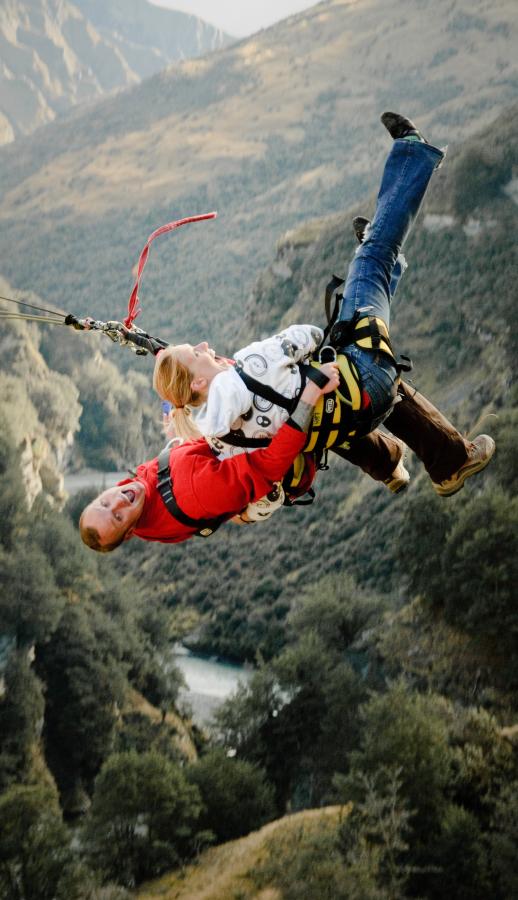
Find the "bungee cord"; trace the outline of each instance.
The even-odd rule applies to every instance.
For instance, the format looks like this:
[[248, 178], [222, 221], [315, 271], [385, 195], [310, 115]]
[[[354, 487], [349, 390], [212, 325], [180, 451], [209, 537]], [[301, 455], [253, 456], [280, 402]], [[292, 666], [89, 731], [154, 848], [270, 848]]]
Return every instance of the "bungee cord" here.
[[10, 303], [16, 304], [19, 306], [23, 306], [46, 313], [53, 316], [65, 319], [66, 314], [53, 310], [31, 304], [25, 301], [15, 299], [0, 295], [0, 300]]
[[34, 321], [46, 324], [51, 324], [60, 326], [64, 326], [66, 324], [64, 321], [60, 321], [56, 319], [44, 316], [39, 316], [20, 314], [8, 312], [4, 312], [0, 310], [0, 318], [12, 320], [17, 320]]
[[150, 351], [154, 356], [162, 349], [167, 346], [167, 342], [152, 337], [133, 324], [128, 330], [122, 322], [96, 320], [90, 317], [79, 318], [73, 315], [60, 312], [13, 298], [0, 295], [0, 301], [15, 304], [18, 308], [25, 307], [45, 314], [38, 315], [0, 308], [0, 320], [36, 322], [40, 324], [74, 328], [81, 331], [97, 331], [104, 334], [114, 342], [131, 347], [137, 355], [147, 355]]
[[34, 310], [45, 315], [35, 315], [19, 311], [17, 312], [0, 308], [0, 319], [32, 321], [51, 325], [70, 326], [79, 331], [97, 331], [103, 333], [113, 342], [131, 347], [137, 355], [157, 354], [169, 344], [159, 338], [153, 337], [134, 324], [134, 320], [141, 312], [139, 304], [139, 289], [142, 276], [149, 254], [151, 243], [158, 237], [184, 225], [216, 218], [217, 212], [205, 213], [170, 222], [156, 229], [149, 237], [139, 257], [136, 279], [129, 299], [127, 315], [123, 322], [115, 321], [106, 322], [88, 317], [80, 318], [72, 314], [68, 314], [12, 298], [0, 295], [0, 301], [14, 304]]

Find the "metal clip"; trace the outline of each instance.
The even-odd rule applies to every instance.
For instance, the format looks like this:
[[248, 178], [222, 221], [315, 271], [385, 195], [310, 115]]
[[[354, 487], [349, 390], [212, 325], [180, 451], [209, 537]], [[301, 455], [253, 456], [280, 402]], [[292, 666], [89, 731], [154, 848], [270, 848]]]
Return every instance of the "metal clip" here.
[[331, 362], [336, 362], [337, 358], [337, 353], [335, 348], [330, 345], [326, 345], [319, 350], [318, 356], [318, 360], [321, 364]]

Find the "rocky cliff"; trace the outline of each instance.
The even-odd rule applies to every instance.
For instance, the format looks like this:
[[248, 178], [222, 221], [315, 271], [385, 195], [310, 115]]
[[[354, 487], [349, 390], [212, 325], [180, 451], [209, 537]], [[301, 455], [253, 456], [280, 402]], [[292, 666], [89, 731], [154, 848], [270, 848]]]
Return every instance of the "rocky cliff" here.
[[133, 85], [177, 60], [201, 55], [224, 46], [231, 38], [197, 17], [156, 7], [144, 0], [134, 0], [130, 3], [117, 0], [16, 0], [4, 0], [0, 7], [0, 143], [7, 143], [54, 119], [70, 107], [86, 101], [93, 101], [114, 90]]

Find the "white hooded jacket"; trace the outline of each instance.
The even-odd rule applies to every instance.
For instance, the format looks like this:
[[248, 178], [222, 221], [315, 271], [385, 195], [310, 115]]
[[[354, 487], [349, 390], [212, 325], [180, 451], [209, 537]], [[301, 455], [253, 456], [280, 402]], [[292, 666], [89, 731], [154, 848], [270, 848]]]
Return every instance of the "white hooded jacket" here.
[[301, 385], [301, 376], [298, 363], [307, 362], [323, 340], [323, 330], [313, 325], [299, 324], [290, 326], [278, 334], [261, 341], [256, 341], [235, 353], [236, 368], [232, 367], [216, 375], [210, 385], [207, 400], [202, 406], [190, 408], [194, 422], [219, 458], [226, 458], [242, 452], [249, 452], [251, 448], [236, 447], [222, 440], [223, 436], [232, 431], [249, 438], [271, 438], [288, 418], [289, 414], [285, 409], [251, 392], [246, 386], [236, 370], [240, 368], [255, 379], [289, 399], [293, 399], [299, 392]]

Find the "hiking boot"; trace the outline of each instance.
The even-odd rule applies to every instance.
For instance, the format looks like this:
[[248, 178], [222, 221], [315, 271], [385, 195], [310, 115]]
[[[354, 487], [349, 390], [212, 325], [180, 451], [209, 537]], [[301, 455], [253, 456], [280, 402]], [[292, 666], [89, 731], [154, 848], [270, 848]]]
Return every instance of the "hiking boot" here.
[[390, 476], [383, 482], [390, 491], [396, 494], [401, 492], [407, 488], [410, 480], [410, 475], [404, 464], [404, 451], [396, 467]]
[[356, 216], [353, 220], [352, 224], [354, 232], [359, 244], [363, 243], [367, 227], [370, 225], [370, 220], [362, 216]]
[[399, 114], [392, 112], [384, 112], [380, 118], [383, 125], [387, 129], [394, 140], [413, 136], [425, 143], [428, 143], [424, 137], [411, 120]]
[[466, 479], [485, 468], [490, 461], [495, 451], [495, 442], [490, 436], [483, 434], [477, 436], [471, 444], [468, 454], [468, 459], [453, 475], [439, 483], [433, 483], [434, 490], [441, 496], [445, 497], [453, 495], [463, 487]]

